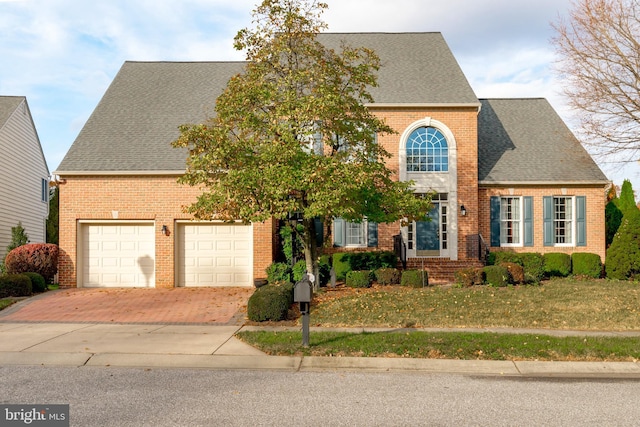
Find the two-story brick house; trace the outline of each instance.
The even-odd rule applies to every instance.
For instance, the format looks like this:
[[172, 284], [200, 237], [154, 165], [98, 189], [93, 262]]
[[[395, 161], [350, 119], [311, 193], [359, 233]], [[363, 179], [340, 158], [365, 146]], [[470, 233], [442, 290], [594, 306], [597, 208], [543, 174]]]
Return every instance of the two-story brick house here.
[[[337, 47], [343, 39], [352, 45], [373, 48], [382, 60], [377, 87], [370, 89], [375, 102], [368, 107], [398, 132], [394, 135], [379, 136], [378, 140], [392, 155], [387, 164], [399, 180], [413, 180], [416, 193], [436, 193], [430, 221], [415, 222], [405, 227], [395, 224], [346, 223], [337, 217], [332, 226], [332, 246], [338, 250], [393, 249], [393, 236], [400, 234], [407, 249], [408, 264], [430, 269], [434, 279], [464, 265], [477, 265], [483, 240], [492, 250], [592, 252], [604, 257], [604, 190], [608, 180], [544, 99], [478, 99], [440, 33], [365, 33], [361, 34], [322, 34], [319, 39], [329, 47]], [[203, 122], [214, 113], [215, 100], [231, 76], [244, 70], [242, 62], [125, 62], [56, 172], [60, 177], [60, 283], [64, 286], [144, 286], [149, 287], [251, 285], [274, 259], [277, 238], [276, 221], [249, 225], [193, 221], [181, 209], [195, 200], [198, 190], [175, 183], [185, 169], [186, 151], [172, 148], [180, 124]]]

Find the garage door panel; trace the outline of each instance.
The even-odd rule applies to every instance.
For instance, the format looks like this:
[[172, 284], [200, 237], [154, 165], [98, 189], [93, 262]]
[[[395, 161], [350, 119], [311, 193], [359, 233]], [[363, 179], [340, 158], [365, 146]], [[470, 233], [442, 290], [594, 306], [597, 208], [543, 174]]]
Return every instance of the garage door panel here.
[[177, 280], [179, 286], [250, 286], [252, 278], [252, 246], [253, 234], [251, 225], [210, 224], [202, 223], [200, 224], [181, 224], [178, 229]]
[[82, 226], [83, 251], [82, 260], [82, 286], [91, 287], [155, 287], [155, 236], [153, 224], [125, 224], [109, 223], [107, 224], [86, 224]]

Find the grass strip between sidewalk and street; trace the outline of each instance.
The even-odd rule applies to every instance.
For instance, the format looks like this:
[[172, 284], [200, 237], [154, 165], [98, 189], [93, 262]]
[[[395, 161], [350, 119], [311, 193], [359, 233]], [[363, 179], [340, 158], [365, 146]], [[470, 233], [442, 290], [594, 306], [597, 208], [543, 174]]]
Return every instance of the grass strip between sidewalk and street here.
[[537, 334], [510, 334], [467, 332], [424, 332], [420, 331], [398, 332], [367, 332], [359, 333], [314, 331], [309, 334], [309, 348], [302, 347], [301, 331], [242, 331], [237, 334], [238, 338], [270, 355], [300, 356], [367, 357], [395, 357], [473, 360], [520, 360], [559, 361], [635, 361], [640, 359], [640, 337], [612, 337], [606, 336], [572, 337], [560, 337]]

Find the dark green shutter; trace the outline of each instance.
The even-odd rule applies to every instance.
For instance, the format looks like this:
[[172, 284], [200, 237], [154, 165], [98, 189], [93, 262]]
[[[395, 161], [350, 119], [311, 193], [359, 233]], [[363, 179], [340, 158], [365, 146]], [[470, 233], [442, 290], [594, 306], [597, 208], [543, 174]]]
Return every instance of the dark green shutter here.
[[323, 247], [324, 228], [322, 220], [319, 218], [314, 218], [314, 224], [316, 236], [316, 243], [317, 247]]
[[334, 246], [339, 247], [343, 247], [345, 244], [344, 240], [345, 234], [345, 224], [343, 218], [335, 218], [333, 223], [334, 227], [333, 234]]
[[370, 247], [377, 247], [378, 245], [378, 224], [374, 222], [367, 222], [367, 246]]
[[576, 226], [577, 233], [576, 246], [586, 246], [587, 242], [586, 241], [586, 196], [577, 196], [576, 199]]
[[523, 242], [524, 246], [534, 246], [533, 227], [533, 197], [527, 196], [523, 197], [524, 209], [523, 208], [524, 222], [524, 237]]
[[544, 196], [543, 199], [543, 242], [544, 246], [554, 246], [554, 213], [553, 196]]
[[500, 197], [496, 196], [492, 196], [490, 200], [490, 243], [492, 247], [500, 247]]

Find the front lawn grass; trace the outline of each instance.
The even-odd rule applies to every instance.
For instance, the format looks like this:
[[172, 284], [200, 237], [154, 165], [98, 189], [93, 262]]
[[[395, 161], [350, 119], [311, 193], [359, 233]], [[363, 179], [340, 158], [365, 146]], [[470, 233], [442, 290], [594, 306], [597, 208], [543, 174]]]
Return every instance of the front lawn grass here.
[[301, 332], [241, 332], [239, 338], [269, 354], [293, 355], [399, 357], [506, 360], [581, 360], [635, 361], [640, 358], [640, 337], [557, 337], [540, 334], [508, 334], [461, 332], [421, 332], [418, 328], [502, 328], [569, 329], [591, 331], [621, 331], [640, 330], [640, 284], [632, 282], [568, 278], [546, 281], [542, 285], [496, 288], [483, 286], [470, 288], [436, 287], [416, 289], [393, 286], [375, 286], [369, 289], [325, 289], [314, 296], [310, 317], [311, 326], [335, 327], [417, 328], [410, 332], [381, 332], [356, 334], [339, 332], [311, 332], [309, 349], [301, 347]]
[[0, 300], [0, 310], [2, 310], [8, 307], [14, 303], [16, 302], [16, 300], [12, 298], [3, 298], [1, 299]]
[[330, 327], [422, 327], [479, 328], [488, 327], [597, 330], [640, 330], [640, 285], [633, 282], [567, 278], [547, 281], [537, 286], [516, 286], [501, 288], [481, 286], [471, 288], [435, 287], [415, 289], [396, 286], [385, 286], [363, 289], [339, 291], [328, 289], [314, 296], [311, 314], [311, 325]]
[[511, 334], [460, 332], [370, 332], [358, 333], [336, 332], [311, 332], [309, 336], [309, 348], [301, 347], [301, 332], [242, 331], [236, 335], [249, 344], [271, 355], [324, 356], [344, 357], [348, 356], [375, 357], [437, 358], [444, 359], [479, 360], [598, 361], [635, 361], [640, 359], [640, 338], [620, 337], [557, 337], [538, 334]]

